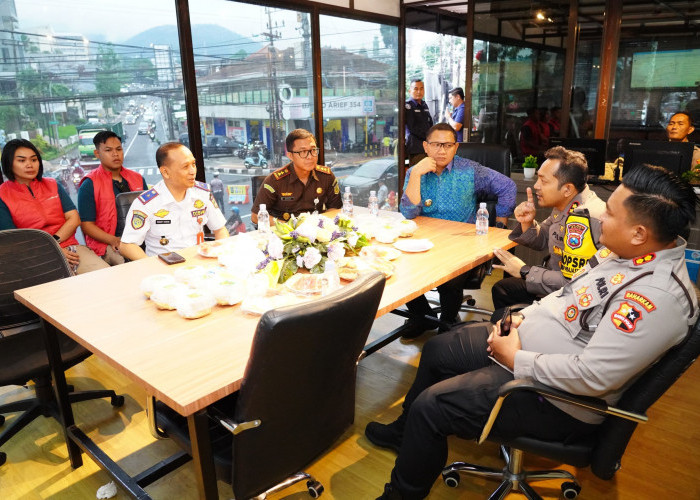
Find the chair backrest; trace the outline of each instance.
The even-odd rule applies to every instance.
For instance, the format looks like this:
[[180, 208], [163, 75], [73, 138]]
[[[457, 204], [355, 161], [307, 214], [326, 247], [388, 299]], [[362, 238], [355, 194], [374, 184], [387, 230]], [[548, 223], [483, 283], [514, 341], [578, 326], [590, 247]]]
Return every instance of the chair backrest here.
[[[645, 413], [651, 405], [659, 399], [688, 368], [700, 354], [700, 318], [683, 342], [669, 350], [662, 358], [639, 377], [625, 392], [616, 406], [622, 409], [638, 413]], [[633, 422], [609, 416], [601, 425], [596, 445], [591, 456], [591, 470], [599, 477], [606, 479], [611, 479], [618, 468], [627, 445], [637, 425]]]
[[116, 195], [117, 217], [119, 222], [118, 225], [124, 226], [129, 209], [134, 200], [145, 191], [141, 190], [139, 191], [133, 191], [120, 193]]
[[15, 229], [0, 231], [0, 330], [7, 329], [37, 320], [37, 316], [14, 299], [15, 290], [40, 284], [71, 276], [68, 265], [58, 244], [51, 235], [43, 231], [32, 229]]
[[456, 154], [461, 157], [475, 161], [498, 172], [510, 177], [512, 160], [510, 149], [506, 146], [498, 144], [472, 143], [464, 142], [466, 143], [460, 143]]
[[258, 175], [256, 176], [251, 176], [251, 201], [254, 201], [264, 182], [266, 176], [262, 175]]
[[232, 483], [235, 498], [249, 498], [257, 495], [297, 472], [327, 449], [348, 427], [354, 420], [356, 365], [374, 320], [385, 283], [384, 275], [373, 273], [360, 277], [353, 283], [327, 296], [304, 305], [281, 308], [265, 313], [259, 322], [234, 412], [235, 422], [262, 420], [261, 426], [234, 435], [233, 450]]

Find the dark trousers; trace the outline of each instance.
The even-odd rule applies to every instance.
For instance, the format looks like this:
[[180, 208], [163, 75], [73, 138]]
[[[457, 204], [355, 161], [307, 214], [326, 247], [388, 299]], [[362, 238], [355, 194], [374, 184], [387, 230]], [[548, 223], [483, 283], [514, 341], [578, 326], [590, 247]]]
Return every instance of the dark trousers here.
[[492, 288], [492, 296], [494, 307], [496, 310], [517, 304], [531, 304], [540, 297], [536, 295], [527, 292], [525, 280], [518, 277], [506, 277], [497, 282]]
[[[489, 360], [486, 341], [492, 325], [487, 322], [460, 326], [442, 335], [434, 337], [425, 343], [415, 380], [405, 399], [402, 418], [406, 420], [401, 448], [391, 475], [391, 481], [404, 500], [424, 499], [446, 463], [448, 451], [447, 438], [450, 434], [473, 440], [479, 436], [497, 397], [498, 387], [513, 379], [513, 374]], [[513, 395], [506, 399], [492, 432], [502, 436], [528, 435], [544, 439], [559, 440], [579, 434], [592, 432], [597, 426], [586, 424], [570, 416], [536, 394]]]
[[[437, 287], [441, 310], [441, 322], [445, 325], [440, 327], [440, 331], [446, 330], [459, 320], [458, 315], [463, 298], [464, 283], [470, 276], [471, 270]], [[436, 313], [432, 309], [426, 297], [423, 295], [408, 302], [406, 305], [409, 312], [420, 317], [428, 316], [437, 317]], [[418, 319], [416, 321], [423, 323], [426, 329], [435, 327], [427, 321]]]
[[224, 196], [223, 192], [212, 192], [214, 198], [218, 205], [223, 215], [225, 213]]

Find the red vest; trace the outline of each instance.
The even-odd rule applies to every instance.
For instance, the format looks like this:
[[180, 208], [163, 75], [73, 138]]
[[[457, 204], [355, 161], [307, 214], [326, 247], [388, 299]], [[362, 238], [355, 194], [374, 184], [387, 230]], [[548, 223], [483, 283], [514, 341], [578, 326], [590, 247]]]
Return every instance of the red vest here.
[[[114, 236], [117, 224], [117, 217], [116, 204], [111, 173], [101, 165], [86, 175], [81, 182], [86, 178], [90, 178], [93, 183], [94, 195], [96, 211], [96, 218], [95, 223], [100, 229]], [[122, 168], [121, 173], [122, 178], [126, 180], [131, 191], [138, 191], [143, 190], [143, 177], [137, 172]], [[99, 256], [104, 255], [106, 250], [106, 244], [96, 240], [85, 234], [86, 245], [91, 249]]]
[[[43, 178], [40, 182], [36, 179], [32, 180], [29, 186], [34, 197], [26, 186], [15, 181], [6, 181], [0, 185], [0, 198], [7, 205], [16, 228], [29, 228], [42, 230], [53, 235], [65, 224], [66, 220], [61, 202], [58, 193], [58, 189], [56, 181], [50, 178]], [[75, 232], [69, 238], [59, 244], [62, 247], [79, 244], [75, 238]]]

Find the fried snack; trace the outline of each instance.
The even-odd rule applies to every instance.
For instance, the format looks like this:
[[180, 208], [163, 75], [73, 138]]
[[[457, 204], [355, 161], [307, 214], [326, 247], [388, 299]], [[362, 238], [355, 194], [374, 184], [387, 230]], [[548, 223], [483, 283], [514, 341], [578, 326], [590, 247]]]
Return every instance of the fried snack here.
[[372, 245], [361, 248], [360, 256], [364, 258], [369, 258], [378, 257], [387, 260], [393, 260], [400, 256], [401, 252], [394, 248], [385, 246]]
[[177, 301], [179, 297], [186, 294], [191, 290], [187, 286], [181, 283], [173, 283], [175, 282], [160, 286], [154, 289], [149, 299], [154, 302], [159, 309], [168, 310], [173, 310], [177, 308]]
[[343, 257], [336, 262], [337, 271], [340, 278], [347, 281], [353, 281], [358, 277], [360, 273], [360, 269], [358, 269], [358, 260], [353, 257]]
[[417, 224], [412, 220], [408, 219], [404, 219], [398, 223], [398, 227], [400, 231], [400, 237], [410, 237], [414, 234], [417, 229]]
[[177, 299], [176, 304], [177, 311], [179, 315], [187, 319], [196, 319], [207, 315], [211, 313], [213, 308], [216, 304], [216, 300], [210, 293], [198, 290], [192, 290]]
[[156, 274], [145, 277], [141, 282], [140, 286], [140, 290], [144, 293], [146, 297], [150, 297], [155, 289], [168, 284], [175, 283], [175, 279], [172, 275], [168, 274]]

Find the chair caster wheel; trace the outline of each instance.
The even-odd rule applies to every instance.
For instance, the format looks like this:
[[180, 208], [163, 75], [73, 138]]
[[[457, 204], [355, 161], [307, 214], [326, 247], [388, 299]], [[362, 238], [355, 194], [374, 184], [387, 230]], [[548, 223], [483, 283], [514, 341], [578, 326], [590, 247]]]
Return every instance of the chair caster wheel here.
[[450, 471], [442, 474], [444, 483], [451, 488], [455, 488], [459, 486], [460, 480], [460, 474], [456, 471]]
[[307, 481], [307, 487], [309, 495], [313, 498], [319, 498], [322, 494], [324, 490], [323, 486], [320, 482], [316, 481]]
[[5, 421], [5, 417], [2, 415], [0, 415], [0, 426], [4, 425]]
[[7, 457], [6, 453], [2, 452], [0, 452], [0, 466], [2, 466], [6, 461]]
[[574, 482], [563, 482], [561, 486], [562, 493], [564, 498], [570, 500], [577, 498], [581, 491], [581, 487], [578, 483]]
[[124, 405], [125, 399], [123, 395], [116, 395], [118, 396], [111, 397], [111, 398], [110, 402], [113, 407], [120, 407]]
[[468, 306], [473, 307], [476, 305], [476, 300], [472, 298], [467, 300], [466, 303]]

